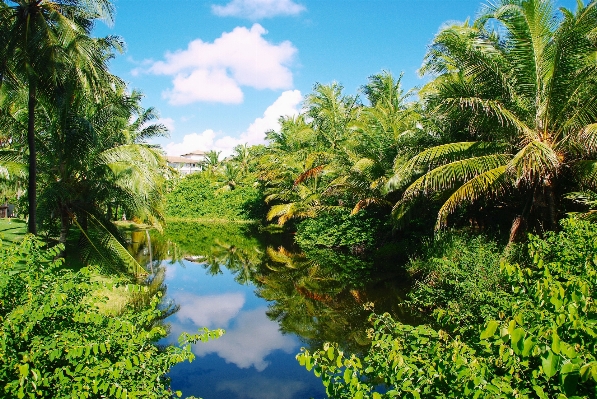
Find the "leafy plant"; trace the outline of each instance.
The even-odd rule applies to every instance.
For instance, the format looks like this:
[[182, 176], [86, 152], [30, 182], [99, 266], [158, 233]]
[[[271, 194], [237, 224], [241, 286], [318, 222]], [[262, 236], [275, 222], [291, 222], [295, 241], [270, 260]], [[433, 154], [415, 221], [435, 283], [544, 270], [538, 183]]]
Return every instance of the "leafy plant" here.
[[[222, 336], [223, 330], [210, 331], [205, 329], [194, 335], [184, 334], [179, 339], [180, 346], [161, 348], [155, 343], [168, 334], [163, 326], [153, 324], [162, 312], [157, 308], [161, 298], [157, 295], [144, 306], [123, 309], [120, 315], [109, 317], [98, 310], [96, 299], [92, 294], [102, 288], [111, 288], [110, 284], [92, 283], [88, 268], [76, 271], [61, 268], [62, 260], [54, 258], [60, 250], [60, 246], [45, 250], [39, 240], [28, 235], [19, 246], [0, 246], [0, 384], [3, 388], [3, 396], [18, 398], [29, 397], [66, 398], [172, 398], [168, 380], [165, 375], [174, 364], [195, 358], [190, 348], [192, 343]], [[137, 284], [127, 289], [142, 290]]]
[[595, 398], [597, 390], [597, 226], [582, 220], [568, 219], [563, 221], [561, 233], [550, 233], [546, 238], [531, 237], [529, 248], [530, 261], [520, 264], [503, 263], [501, 269], [503, 277], [510, 288], [508, 299], [492, 313], [484, 316], [484, 323], [476, 325], [478, 334], [460, 336], [457, 329], [436, 329], [428, 325], [410, 326], [394, 320], [388, 315], [372, 315], [373, 327], [369, 331], [372, 342], [368, 352], [363, 358], [346, 354], [334, 343], [312, 353], [304, 349], [297, 357], [300, 363], [320, 377], [331, 398], [418, 398], [422, 397], [455, 398], [467, 397], [482, 398], [509, 397], [568, 398]]

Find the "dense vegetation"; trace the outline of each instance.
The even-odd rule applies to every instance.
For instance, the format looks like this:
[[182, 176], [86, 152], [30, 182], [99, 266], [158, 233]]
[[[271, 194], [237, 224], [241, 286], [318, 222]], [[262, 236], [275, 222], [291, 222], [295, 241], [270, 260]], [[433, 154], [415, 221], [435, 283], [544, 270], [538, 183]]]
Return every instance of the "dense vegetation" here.
[[323, 349], [312, 353], [305, 351], [298, 356], [300, 362], [321, 377], [331, 398], [430, 397], [454, 398], [467, 397], [536, 397], [540, 398], [593, 397], [597, 394], [597, 336], [595, 292], [597, 288], [597, 227], [589, 222], [566, 219], [561, 232], [548, 234], [545, 239], [531, 236], [528, 256], [520, 263], [503, 262], [500, 267], [491, 246], [478, 242], [470, 246], [460, 242], [461, 250], [472, 252], [461, 259], [431, 258], [426, 260], [436, 264], [432, 278], [423, 279], [410, 295], [414, 304], [432, 310], [427, 323], [417, 326], [408, 325], [392, 319], [388, 314], [372, 315], [373, 328], [368, 331], [372, 341], [368, 352], [362, 359], [345, 353], [336, 345], [326, 344]]
[[[192, 357], [188, 344], [201, 336], [182, 336], [182, 348], [157, 349], [154, 342], [165, 335], [157, 291], [111, 315], [103, 312], [97, 293], [111, 288], [94, 281], [89, 270], [145, 272], [124, 247], [124, 239], [112, 222], [123, 214], [161, 229], [165, 218], [271, 221], [293, 232], [305, 254], [292, 254], [281, 248], [256, 249], [248, 236], [222, 227], [222, 242], [208, 236], [209, 227], [173, 222], [169, 232], [180, 237], [181, 248], [198, 254], [215, 253], [201, 264], [216, 274], [223, 265], [234, 271], [238, 282], [258, 281], [260, 295], [298, 310], [294, 315], [274, 303], [268, 312], [288, 331], [299, 330], [306, 319], [342, 295], [359, 296], [358, 288], [379, 271], [367, 255], [388, 261], [412, 287], [402, 310], [417, 317], [411, 325], [385, 314], [372, 314], [372, 329], [355, 333], [353, 301], [341, 321], [347, 329], [326, 336], [331, 317], [321, 310], [318, 325], [303, 333], [312, 343], [345, 331], [361, 343], [371, 340], [366, 354], [348, 354], [336, 343], [325, 343], [323, 349], [299, 353], [299, 361], [322, 378], [330, 397], [595, 397], [597, 378], [596, 271], [597, 229], [593, 223], [597, 176], [597, 2], [578, 3], [576, 10], [556, 9], [552, 0], [503, 0], [486, 5], [475, 20], [443, 26], [430, 45], [420, 71], [429, 83], [415, 91], [404, 91], [400, 78], [386, 71], [371, 76], [358, 95], [346, 95], [340, 83], [316, 84], [298, 116], [280, 118], [280, 129], [266, 133], [267, 145], [235, 147], [234, 154], [223, 161], [215, 150], [208, 153], [201, 173], [179, 179], [148, 139], [168, 133], [164, 126], [152, 124], [158, 113], [140, 106], [142, 96], [108, 71], [109, 61], [124, 45], [118, 37], [91, 38], [95, 21], [111, 21], [113, 8], [109, 1], [0, 1], [0, 174], [5, 192], [22, 195], [20, 212], [28, 215], [28, 232], [45, 236], [45, 250], [37, 238], [27, 237], [21, 246], [1, 247], [0, 292], [1, 323], [0, 371], [5, 393], [12, 396], [169, 397], [168, 382], [162, 377], [172, 364]], [[199, 243], [190, 241], [187, 232], [191, 227], [204, 236]], [[266, 271], [256, 269], [265, 252], [272, 260]], [[87, 266], [77, 270], [73, 254]], [[318, 301], [319, 308], [305, 306], [310, 298]]]
[[195, 358], [188, 344], [220, 336], [222, 331], [205, 331], [197, 335], [184, 335], [179, 339], [180, 347], [159, 348], [156, 342], [167, 335], [167, 328], [158, 323], [164, 312], [159, 306], [160, 297], [138, 285], [125, 285], [127, 289], [148, 297], [146, 301], [137, 301], [138, 306], [128, 306], [114, 315], [99, 306], [107, 301], [108, 297], [98, 298], [97, 292], [111, 293], [118, 285], [93, 281], [89, 270], [72, 271], [61, 267], [62, 260], [54, 260], [61, 247], [45, 250], [39, 240], [29, 236], [20, 245], [0, 246], [0, 381], [3, 397], [86, 398], [114, 397], [119, 398], [172, 398], [165, 375], [174, 364]]

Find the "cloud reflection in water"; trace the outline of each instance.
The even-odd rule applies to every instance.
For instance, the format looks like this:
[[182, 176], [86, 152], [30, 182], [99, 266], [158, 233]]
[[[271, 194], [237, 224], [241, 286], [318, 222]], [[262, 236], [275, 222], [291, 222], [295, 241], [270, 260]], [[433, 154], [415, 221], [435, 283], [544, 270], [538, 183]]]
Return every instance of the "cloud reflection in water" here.
[[263, 307], [248, 311], [240, 312], [234, 320], [234, 325], [226, 331], [225, 335], [217, 340], [211, 341], [194, 346], [193, 351], [198, 356], [203, 356], [210, 353], [215, 353], [227, 362], [235, 364], [238, 368], [247, 368], [253, 365], [258, 371], [262, 371], [270, 364], [265, 359], [268, 355], [276, 350], [281, 350], [287, 353], [292, 353], [297, 346], [296, 342], [292, 337], [281, 334], [277, 323], [268, 319], [265, 313], [267, 308]]
[[177, 293], [173, 295], [176, 303], [180, 305], [180, 310], [174, 315], [180, 323], [185, 324], [190, 320], [198, 328], [204, 327], [213, 328], [226, 328], [231, 320], [237, 315], [242, 308], [245, 302], [245, 296], [241, 293], [227, 293], [216, 295], [211, 295], [201, 296], [188, 293]]

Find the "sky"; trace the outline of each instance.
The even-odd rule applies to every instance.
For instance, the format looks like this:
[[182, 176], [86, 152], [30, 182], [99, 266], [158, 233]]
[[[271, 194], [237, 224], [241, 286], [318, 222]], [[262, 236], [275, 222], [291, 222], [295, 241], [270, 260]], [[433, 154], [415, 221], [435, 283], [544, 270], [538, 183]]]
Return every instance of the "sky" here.
[[[311, 92], [314, 84], [341, 83], [346, 94], [357, 95], [369, 76], [385, 70], [397, 76], [403, 74], [402, 85], [407, 90], [422, 85], [426, 80], [417, 73], [427, 48], [440, 28], [446, 24], [475, 18], [482, 6], [481, 0], [164, 0], [113, 0], [116, 11], [112, 26], [97, 23], [94, 36], [117, 35], [125, 40], [126, 50], [111, 61], [111, 71], [126, 81], [131, 89], [138, 89], [144, 93], [143, 106], [156, 108], [160, 116], [159, 121], [169, 128], [169, 137], [155, 140], [170, 155], [180, 155], [196, 150], [216, 150], [227, 156], [237, 144], [264, 144], [265, 131], [279, 128], [278, 117], [297, 114], [301, 109], [302, 99]], [[558, 0], [557, 4], [572, 8], [574, 0]]]

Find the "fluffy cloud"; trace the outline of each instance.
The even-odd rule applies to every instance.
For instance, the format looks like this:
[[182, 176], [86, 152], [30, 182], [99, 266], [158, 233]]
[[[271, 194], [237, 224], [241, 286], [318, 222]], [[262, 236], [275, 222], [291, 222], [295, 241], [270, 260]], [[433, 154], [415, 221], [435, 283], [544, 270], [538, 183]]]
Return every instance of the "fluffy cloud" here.
[[240, 144], [246, 143], [250, 145], [260, 144], [265, 142], [265, 133], [269, 130], [276, 130], [280, 128], [278, 119], [282, 116], [293, 116], [299, 114], [299, 108], [302, 98], [300, 91], [296, 90], [290, 90], [282, 93], [275, 102], [266, 109], [262, 117], [256, 118], [254, 122], [237, 138], [228, 136], [217, 138], [215, 132], [210, 129], [205, 131], [200, 134], [194, 133], [184, 136], [182, 143], [177, 143], [171, 142], [165, 146], [166, 152], [170, 155], [180, 155], [191, 150], [200, 149], [205, 151], [210, 150], [222, 151], [222, 156], [227, 156], [231, 154], [234, 147]]
[[218, 5], [212, 5], [212, 9], [213, 13], [219, 16], [230, 16], [250, 19], [255, 20], [279, 16], [296, 15], [305, 10], [305, 7], [290, 0], [233, 0], [224, 6]]
[[242, 86], [260, 89], [286, 89], [292, 87], [293, 77], [289, 66], [292, 62], [297, 50], [288, 40], [278, 44], [273, 44], [262, 37], [268, 32], [260, 25], [255, 23], [251, 28], [237, 27], [231, 32], [224, 33], [212, 43], [197, 39], [189, 43], [187, 49], [165, 54], [165, 60], [155, 62], [147, 69], [138, 69], [133, 72], [142, 72], [173, 77], [173, 87], [162, 94], [174, 105], [183, 105], [198, 101], [205, 101], [225, 103], [240, 103], [243, 99]]
[[160, 118], [149, 123], [154, 124], [161, 124], [165, 126], [168, 130], [169, 132], [173, 132], [175, 129], [175, 123], [174, 119], [170, 118]]
[[197, 149], [202, 150], [207, 150], [214, 149], [214, 141], [216, 134], [213, 130], [209, 129], [199, 133], [192, 133], [184, 136], [181, 143], [169, 142], [164, 148], [168, 155], [181, 155]]
[[225, 327], [231, 319], [235, 317], [242, 308], [245, 302], [245, 298], [243, 294], [239, 293], [227, 293], [218, 295], [204, 296], [200, 296], [189, 294], [178, 293], [174, 295], [175, 302], [180, 305], [180, 309], [175, 315], [179, 322], [183, 324], [190, 321], [196, 326], [200, 327], [217, 328]]
[[281, 334], [277, 322], [269, 320], [265, 313], [266, 308], [261, 308], [249, 311], [242, 312], [235, 318], [233, 327], [226, 329], [225, 335], [220, 338], [193, 346], [194, 353], [200, 357], [210, 353], [215, 353], [222, 358], [240, 368], [247, 368], [254, 366], [258, 371], [262, 371], [270, 364], [264, 359], [275, 350], [281, 350], [287, 353], [292, 353], [297, 345], [293, 337]]

